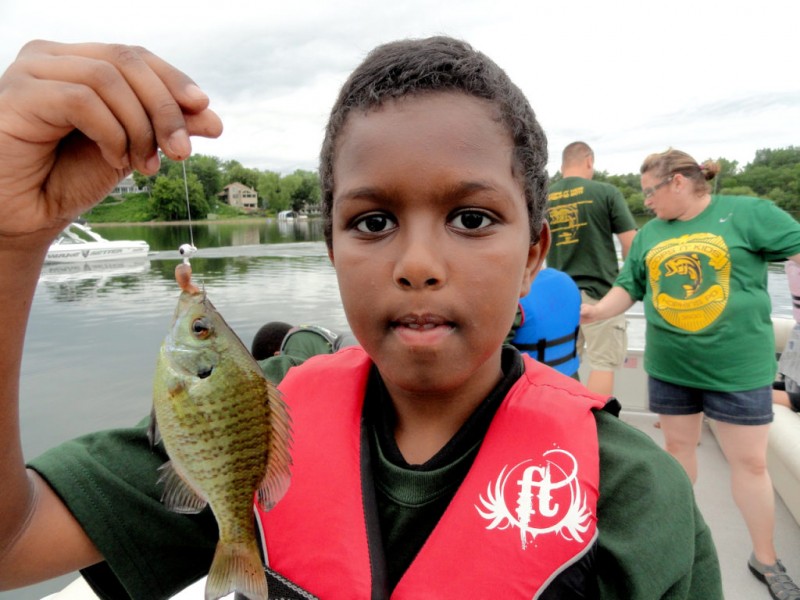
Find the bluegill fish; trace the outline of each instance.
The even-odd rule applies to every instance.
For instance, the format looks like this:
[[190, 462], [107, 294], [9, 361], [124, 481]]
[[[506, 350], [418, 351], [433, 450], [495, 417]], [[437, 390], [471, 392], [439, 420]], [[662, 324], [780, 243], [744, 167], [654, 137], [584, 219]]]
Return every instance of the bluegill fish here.
[[160, 349], [154, 381], [154, 400], [150, 436], [154, 443], [162, 439], [170, 461], [161, 467], [165, 487], [162, 499], [166, 506], [178, 512], [195, 513], [210, 505], [219, 527], [219, 540], [206, 584], [206, 600], [216, 600], [236, 590], [252, 600], [267, 600], [268, 591], [255, 536], [253, 507], [254, 495], [265, 509], [271, 508], [283, 495], [288, 487], [291, 461], [289, 450], [291, 434], [287, 410], [277, 390], [264, 376], [258, 364], [201, 290], [191, 282], [191, 266], [187, 263], [176, 267], [176, 278], [182, 290], [171, 328]]

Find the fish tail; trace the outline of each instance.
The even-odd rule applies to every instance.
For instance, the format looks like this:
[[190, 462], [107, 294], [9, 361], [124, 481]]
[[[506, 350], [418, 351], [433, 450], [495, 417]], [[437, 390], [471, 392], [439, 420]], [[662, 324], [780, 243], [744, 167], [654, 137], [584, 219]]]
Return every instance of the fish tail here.
[[217, 600], [235, 591], [240, 593], [250, 600], [268, 600], [268, 592], [266, 576], [260, 558], [257, 546], [253, 542], [245, 543], [226, 543], [221, 541], [217, 546], [207, 580], [205, 592], [205, 600]]

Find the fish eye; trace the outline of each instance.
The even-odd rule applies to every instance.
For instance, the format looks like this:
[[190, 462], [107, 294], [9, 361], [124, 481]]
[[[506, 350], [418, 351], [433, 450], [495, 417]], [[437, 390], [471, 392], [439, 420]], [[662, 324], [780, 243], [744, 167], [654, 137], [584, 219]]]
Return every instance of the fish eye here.
[[196, 319], [192, 322], [191, 329], [194, 336], [198, 339], [203, 340], [209, 337], [211, 333], [211, 327], [206, 318], [202, 317]]

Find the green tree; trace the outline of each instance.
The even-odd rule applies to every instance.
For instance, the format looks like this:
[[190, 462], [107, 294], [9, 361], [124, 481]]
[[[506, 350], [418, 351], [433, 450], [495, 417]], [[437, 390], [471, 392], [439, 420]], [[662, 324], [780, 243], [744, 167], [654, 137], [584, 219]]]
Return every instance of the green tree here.
[[720, 170], [711, 183], [713, 193], [720, 193], [723, 188], [737, 185], [737, 176], [740, 171], [737, 161], [731, 161], [721, 157], [712, 160], [720, 165]]
[[736, 186], [734, 187], [725, 187], [720, 189], [719, 192], [720, 195], [743, 196], [758, 196], [752, 189], [746, 186]]
[[259, 172], [257, 187], [259, 198], [263, 204], [262, 208], [267, 208], [278, 212], [289, 208], [288, 198], [284, 199], [281, 195], [281, 177], [279, 173], [268, 171]]
[[309, 203], [310, 195], [313, 191], [312, 184], [306, 179], [301, 179], [299, 186], [294, 191], [291, 196], [292, 210], [297, 211], [303, 210]]
[[238, 182], [248, 186], [253, 189], [257, 189], [258, 183], [259, 173], [257, 169], [246, 168], [237, 161], [231, 160], [223, 163], [222, 168], [222, 176], [223, 186], [231, 183]]
[[790, 146], [786, 148], [774, 149], [761, 149], [757, 150], [752, 165], [755, 166], [763, 165], [771, 168], [778, 168], [786, 166], [790, 166], [800, 164], [800, 147]]
[[641, 191], [636, 191], [625, 197], [626, 202], [632, 214], [637, 215], [642, 215], [647, 213], [648, 211], [644, 204], [644, 198]]
[[191, 155], [187, 161], [187, 171], [196, 175], [203, 188], [206, 199], [210, 201], [215, 201], [219, 193], [222, 189], [222, 179], [221, 162], [219, 158], [213, 156], [199, 155]]
[[768, 193], [768, 198], [776, 203], [781, 208], [789, 212], [796, 212], [800, 211], [800, 194], [794, 193], [783, 188], [776, 187]]
[[736, 184], [749, 187], [759, 196], [763, 195], [766, 196], [769, 191], [778, 185], [785, 182], [776, 181], [780, 178], [781, 169], [776, 169], [763, 164], [756, 164], [754, 163], [746, 168], [735, 180]]
[[292, 209], [298, 211], [305, 207], [312, 208], [320, 205], [321, 197], [321, 187], [317, 173], [303, 170], [296, 170], [292, 175], [297, 178], [297, 185], [290, 194]]
[[[161, 175], [157, 177], [151, 193], [152, 209], [156, 219], [165, 221], [191, 219], [205, 219], [209, 212], [209, 205], [205, 197], [203, 189], [195, 173], [187, 174], [186, 186], [183, 180]], [[186, 189], [187, 186], [191, 215], [187, 211]]]
[[[204, 197], [210, 201], [214, 201], [222, 187], [221, 180], [221, 170], [220, 161], [217, 157], [201, 155], [192, 155], [185, 162], [187, 176], [193, 173], [202, 186]], [[165, 177], [183, 182], [184, 163], [177, 161], [173, 161], [166, 156], [160, 153], [161, 162], [158, 173], [151, 176], [144, 175], [135, 170], [133, 173], [134, 182], [140, 187], [148, 186], [152, 192], [158, 177]]]
[[133, 171], [132, 175], [134, 182], [138, 188], [142, 189], [146, 187], [150, 190], [152, 190], [152, 187], [155, 181], [155, 177], [151, 177], [144, 175], [137, 171]]
[[303, 180], [302, 176], [295, 172], [281, 177], [280, 184], [280, 191], [279, 195], [281, 199], [281, 204], [286, 206], [286, 209], [298, 210], [295, 206], [298, 196], [298, 189], [301, 187]]
[[146, 186], [152, 191], [156, 181], [159, 176], [168, 176], [173, 169], [175, 162], [170, 159], [159, 150], [158, 153], [160, 161], [158, 172], [152, 175], [145, 175], [137, 171], [133, 172], [134, 181], [138, 187], [142, 188]]

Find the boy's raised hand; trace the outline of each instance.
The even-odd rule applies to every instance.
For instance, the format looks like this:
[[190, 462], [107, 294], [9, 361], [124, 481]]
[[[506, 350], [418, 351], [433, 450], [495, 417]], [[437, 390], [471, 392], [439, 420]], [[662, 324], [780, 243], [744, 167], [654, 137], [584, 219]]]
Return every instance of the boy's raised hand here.
[[157, 147], [173, 160], [186, 159], [191, 151], [189, 136], [217, 137], [222, 131], [221, 119], [208, 108], [208, 98], [189, 77], [141, 47], [99, 44], [65, 44], [37, 41], [27, 44], [0, 79], [0, 246], [43, 249], [64, 226], [104, 197], [132, 168], [149, 175], [158, 170]]

